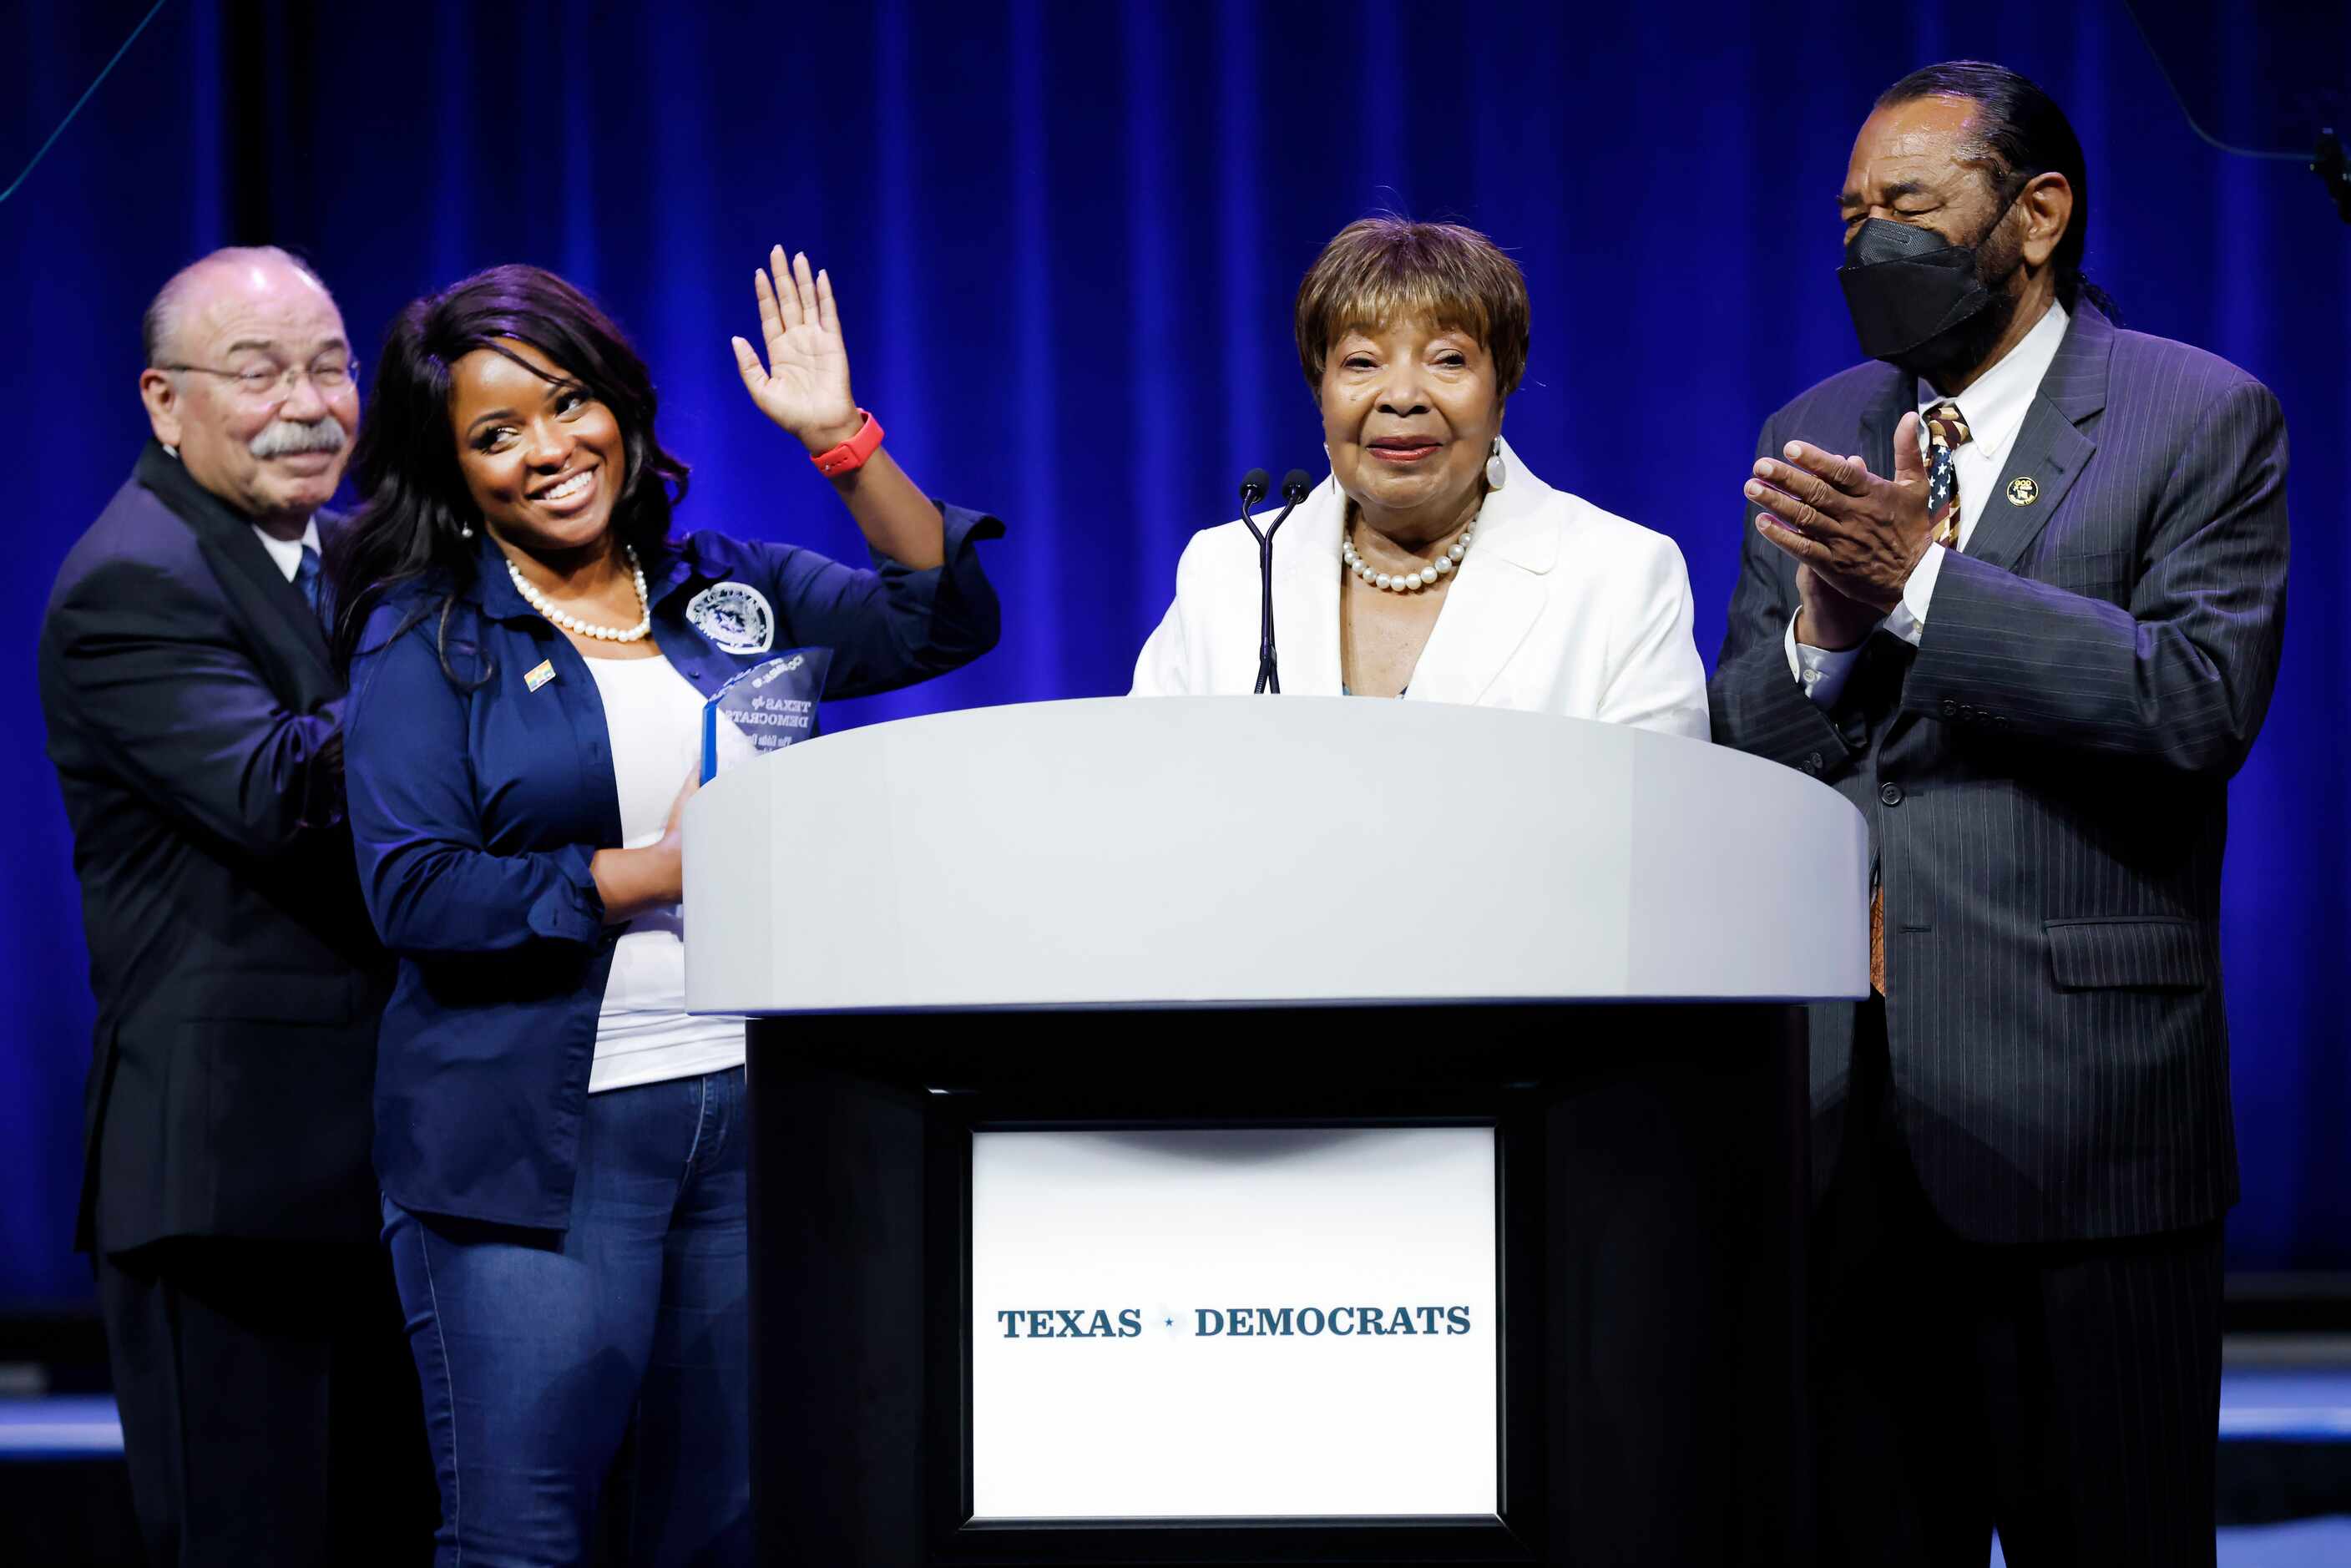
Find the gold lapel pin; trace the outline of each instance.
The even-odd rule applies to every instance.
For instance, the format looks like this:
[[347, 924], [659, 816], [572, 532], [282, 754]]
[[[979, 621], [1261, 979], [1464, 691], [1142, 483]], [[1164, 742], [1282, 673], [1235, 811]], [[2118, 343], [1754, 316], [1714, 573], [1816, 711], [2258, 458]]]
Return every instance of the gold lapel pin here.
[[2007, 486], [2007, 497], [2011, 505], [2018, 507], [2027, 507], [2036, 503], [2039, 494], [2039, 487], [2035, 480], [2029, 476], [2020, 476], [2011, 480]]

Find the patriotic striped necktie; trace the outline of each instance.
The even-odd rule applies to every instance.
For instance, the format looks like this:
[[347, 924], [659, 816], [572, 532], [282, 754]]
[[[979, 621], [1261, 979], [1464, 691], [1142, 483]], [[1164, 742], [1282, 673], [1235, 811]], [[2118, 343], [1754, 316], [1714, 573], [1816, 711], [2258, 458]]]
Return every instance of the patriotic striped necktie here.
[[[1932, 542], [1954, 549], [1959, 548], [1962, 502], [1959, 491], [1955, 463], [1956, 449], [1971, 440], [1971, 431], [1957, 403], [1947, 399], [1930, 407], [1924, 415], [1927, 443], [1928, 497]], [[1873, 988], [1883, 996], [1886, 987], [1883, 882], [1873, 885], [1870, 911], [1870, 973]]]

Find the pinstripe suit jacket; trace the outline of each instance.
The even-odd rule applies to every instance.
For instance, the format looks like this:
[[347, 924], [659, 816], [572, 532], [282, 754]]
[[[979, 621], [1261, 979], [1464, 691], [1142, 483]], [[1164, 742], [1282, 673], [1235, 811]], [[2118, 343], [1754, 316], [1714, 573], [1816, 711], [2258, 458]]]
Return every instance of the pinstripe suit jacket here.
[[[1919, 646], [1874, 636], [1833, 712], [1818, 710], [1791, 675], [1782, 639], [1797, 604], [1793, 563], [1749, 528], [1709, 706], [1716, 740], [1800, 768], [1834, 785], [1868, 816], [1885, 902], [1887, 1035], [1896, 1124], [1930, 1203], [1957, 1233], [1984, 1242], [2095, 1239], [2172, 1229], [2218, 1218], [2237, 1197], [2237, 1177], [2217, 931], [2227, 784], [2254, 740], [2272, 692], [2282, 637], [2287, 559], [2286, 434], [2274, 396], [2239, 369], [2189, 346], [2118, 329], [2085, 301], [2074, 315], [1991, 496], [1961, 498], [1978, 516], [1967, 549], [1944, 561]], [[1843, 372], [1798, 397], [1763, 426], [1758, 455], [1799, 438], [1892, 472], [1892, 437], [1916, 391], [1911, 376], [1874, 363]], [[1856, 1009], [1836, 1003], [1813, 1009], [1814, 1184], [1823, 1191], [1837, 1157]], [[2032, 477], [2038, 497], [2018, 504], [2011, 484]]]

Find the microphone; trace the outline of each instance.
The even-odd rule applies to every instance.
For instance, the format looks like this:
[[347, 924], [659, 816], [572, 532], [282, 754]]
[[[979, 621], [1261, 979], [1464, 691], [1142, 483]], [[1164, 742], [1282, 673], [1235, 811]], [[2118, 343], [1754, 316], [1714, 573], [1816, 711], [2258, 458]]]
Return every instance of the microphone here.
[[1292, 469], [1284, 477], [1282, 493], [1286, 505], [1274, 521], [1261, 530], [1249, 509], [1265, 500], [1270, 486], [1270, 475], [1262, 468], [1252, 468], [1244, 476], [1239, 488], [1244, 523], [1258, 541], [1261, 579], [1261, 614], [1259, 665], [1254, 693], [1280, 695], [1273, 611], [1272, 575], [1273, 535], [1310, 491], [1311, 481], [1303, 470]]

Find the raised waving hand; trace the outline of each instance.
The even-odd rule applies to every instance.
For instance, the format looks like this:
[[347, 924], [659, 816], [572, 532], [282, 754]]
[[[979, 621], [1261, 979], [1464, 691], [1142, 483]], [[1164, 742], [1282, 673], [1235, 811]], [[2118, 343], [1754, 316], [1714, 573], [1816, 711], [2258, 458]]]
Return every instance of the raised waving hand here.
[[766, 365], [749, 342], [738, 335], [732, 340], [739, 371], [754, 402], [778, 424], [801, 441], [811, 453], [823, 452], [856, 435], [862, 422], [852, 391], [849, 366], [829, 276], [820, 269], [812, 274], [805, 253], [789, 258], [780, 245], [771, 248], [768, 268], [755, 272], [755, 289], [766, 353]]

